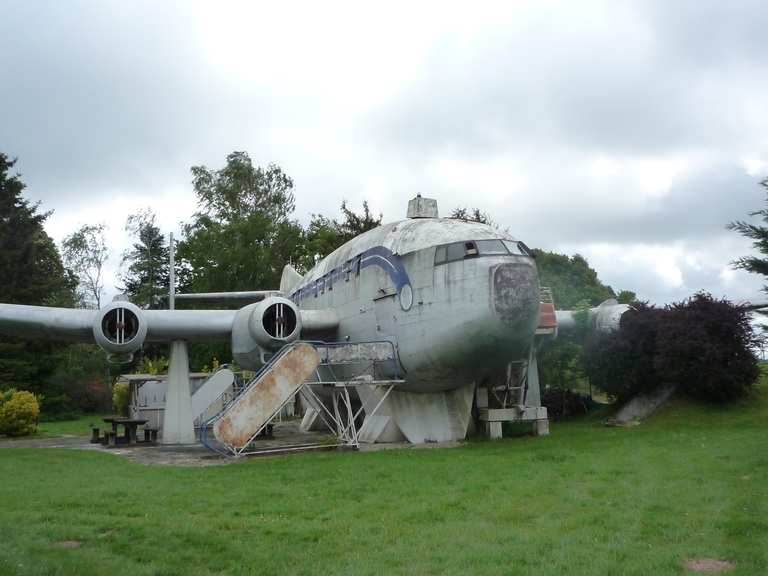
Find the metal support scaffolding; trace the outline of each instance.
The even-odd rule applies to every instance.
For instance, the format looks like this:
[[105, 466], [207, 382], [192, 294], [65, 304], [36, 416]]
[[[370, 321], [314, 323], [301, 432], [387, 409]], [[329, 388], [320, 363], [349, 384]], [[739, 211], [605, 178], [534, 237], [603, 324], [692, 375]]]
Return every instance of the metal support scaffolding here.
[[[337, 447], [359, 448], [358, 422], [365, 411], [362, 405], [356, 409], [351, 392], [362, 386], [375, 386], [384, 392], [373, 408], [365, 412], [366, 417], [374, 416], [394, 388], [405, 381], [399, 378], [395, 347], [389, 342], [351, 342], [347, 343], [295, 342], [282, 350], [261, 369], [250, 383], [243, 387], [242, 391], [225, 405], [221, 412], [202, 425], [198, 431], [200, 441], [208, 448], [221, 454], [234, 457]], [[278, 416], [286, 404], [294, 399], [289, 397], [279, 405], [247, 441], [238, 446], [211, 442], [208, 433], [231, 405], [251, 387], [258, 384], [263, 375], [267, 372], [292, 348], [300, 344], [312, 344], [320, 354], [321, 362], [315, 370], [314, 377], [303, 382], [296, 392], [310, 406], [317, 411], [317, 416], [328, 431], [336, 436], [336, 443], [323, 442], [287, 445], [277, 447], [255, 448], [254, 442]], [[386, 371], [396, 378], [376, 379], [382, 363], [390, 363]], [[336, 371], [343, 372], [344, 377], [337, 377]]]

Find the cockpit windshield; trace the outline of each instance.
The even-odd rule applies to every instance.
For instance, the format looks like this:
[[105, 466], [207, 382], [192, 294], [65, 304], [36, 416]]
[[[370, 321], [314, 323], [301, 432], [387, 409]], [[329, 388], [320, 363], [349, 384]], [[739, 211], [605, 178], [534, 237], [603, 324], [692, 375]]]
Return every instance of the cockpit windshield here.
[[473, 257], [499, 255], [532, 256], [530, 251], [522, 242], [494, 239], [492, 240], [462, 241], [436, 247], [435, 258], [435, 265], [441, 264]]

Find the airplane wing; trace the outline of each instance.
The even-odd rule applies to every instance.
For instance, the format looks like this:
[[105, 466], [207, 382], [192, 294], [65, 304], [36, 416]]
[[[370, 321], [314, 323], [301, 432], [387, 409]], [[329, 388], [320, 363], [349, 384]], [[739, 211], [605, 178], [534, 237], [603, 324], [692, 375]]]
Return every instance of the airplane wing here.
[[98, 310], [86, 309], [76, 309], [8, 304], [0, 304], [0, 335], [70, 341], [93, 342], [96, 332], [109, 330], [110, 312], [114, 314], [116, 323], [132, 324], [134, 314], [138, 321], [137, 326], [146, 323], [146, 342], [160, 342], [176, 340], [202, 341], [225, 340], [230, 337], [233, 321], [238, 310], [142, 310], [127, 302], [117, 301]]
[[237, 303], [241, 304], [258, 302], [270, 297], [284, 295], [279, 291], [240, 291], [238, 292], [221, 292], [199, 293], [188, 293], [176, 294], [174, 298], [178, 301], [201, 301], [210, 302]]
[[333, 331], [339, 324], [335, 310], [301, 310], [291, 301], [282, 297], [271, 295], [257, 303], [253, 303], [236, 310], [143, 310], [128, 301], [115, 301], [97, 310], [73, 309], [7, 304], [0, 304], [0, 334], [15, 336], [70, 341], [95, 342], [109, 354], [118, 357], [129, 357], [146, 342], [170, 342], [175, 340], [196, 341], [217, 341], [230, 339], [235, 353], [248, 355], [259, 350], [273, 350], [301, 337], [310, 338], [313, 333]]
[[11, 336], [77, 341], [93, 340], [92, 329], [97, 310], [73, 309], [7, 304], [0, 304], [0, 333]]
[[9, 304], [0, 304], [0, 335], [70, 341], [95, 342], [112, 357], [120, 360], [129, 359], [145, 342], [198, 341], [230, 340], [235, 358], [244, 366], [256, 364], [264, 359], [264, 352], [277, 350], [282, 346], [301, 337], [308, 339], [326, 336], [338, 327], [339, 320], [335, 310], [300, 310], [296, 304], [283, 296], [295, 287], [302, 277], [291, 265], [285, 265], [281, 282], [281, 290], [216, 293], [178, 294], [175, 299], [246, 304], [236, 310], [143, 310], [128, 301], [116, 300], [98, 310], [75, 309]]

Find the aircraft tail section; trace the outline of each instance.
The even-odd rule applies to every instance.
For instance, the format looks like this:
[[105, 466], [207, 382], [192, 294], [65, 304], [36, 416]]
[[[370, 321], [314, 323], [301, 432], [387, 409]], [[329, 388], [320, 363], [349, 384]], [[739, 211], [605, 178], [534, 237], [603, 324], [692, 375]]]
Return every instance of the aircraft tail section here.
[[295, 287], [299, 284], [303, 277], [291, 264], [286, 264], [283, 269], [280, 285], [280, 292], [287, 295], [291, 293]]

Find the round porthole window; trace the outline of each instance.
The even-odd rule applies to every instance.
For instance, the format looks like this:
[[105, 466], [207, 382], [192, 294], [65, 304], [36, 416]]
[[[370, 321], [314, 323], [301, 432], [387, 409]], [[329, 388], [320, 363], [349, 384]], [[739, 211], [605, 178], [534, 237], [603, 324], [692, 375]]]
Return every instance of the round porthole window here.
[[400, 304], [402, 309], [406, 311], [410, 309], [412, 305], [413, 301], [413, 296], [412, 289], [410, 284], [405, 284], [401, 289], [399, 297], [400, 297]]

